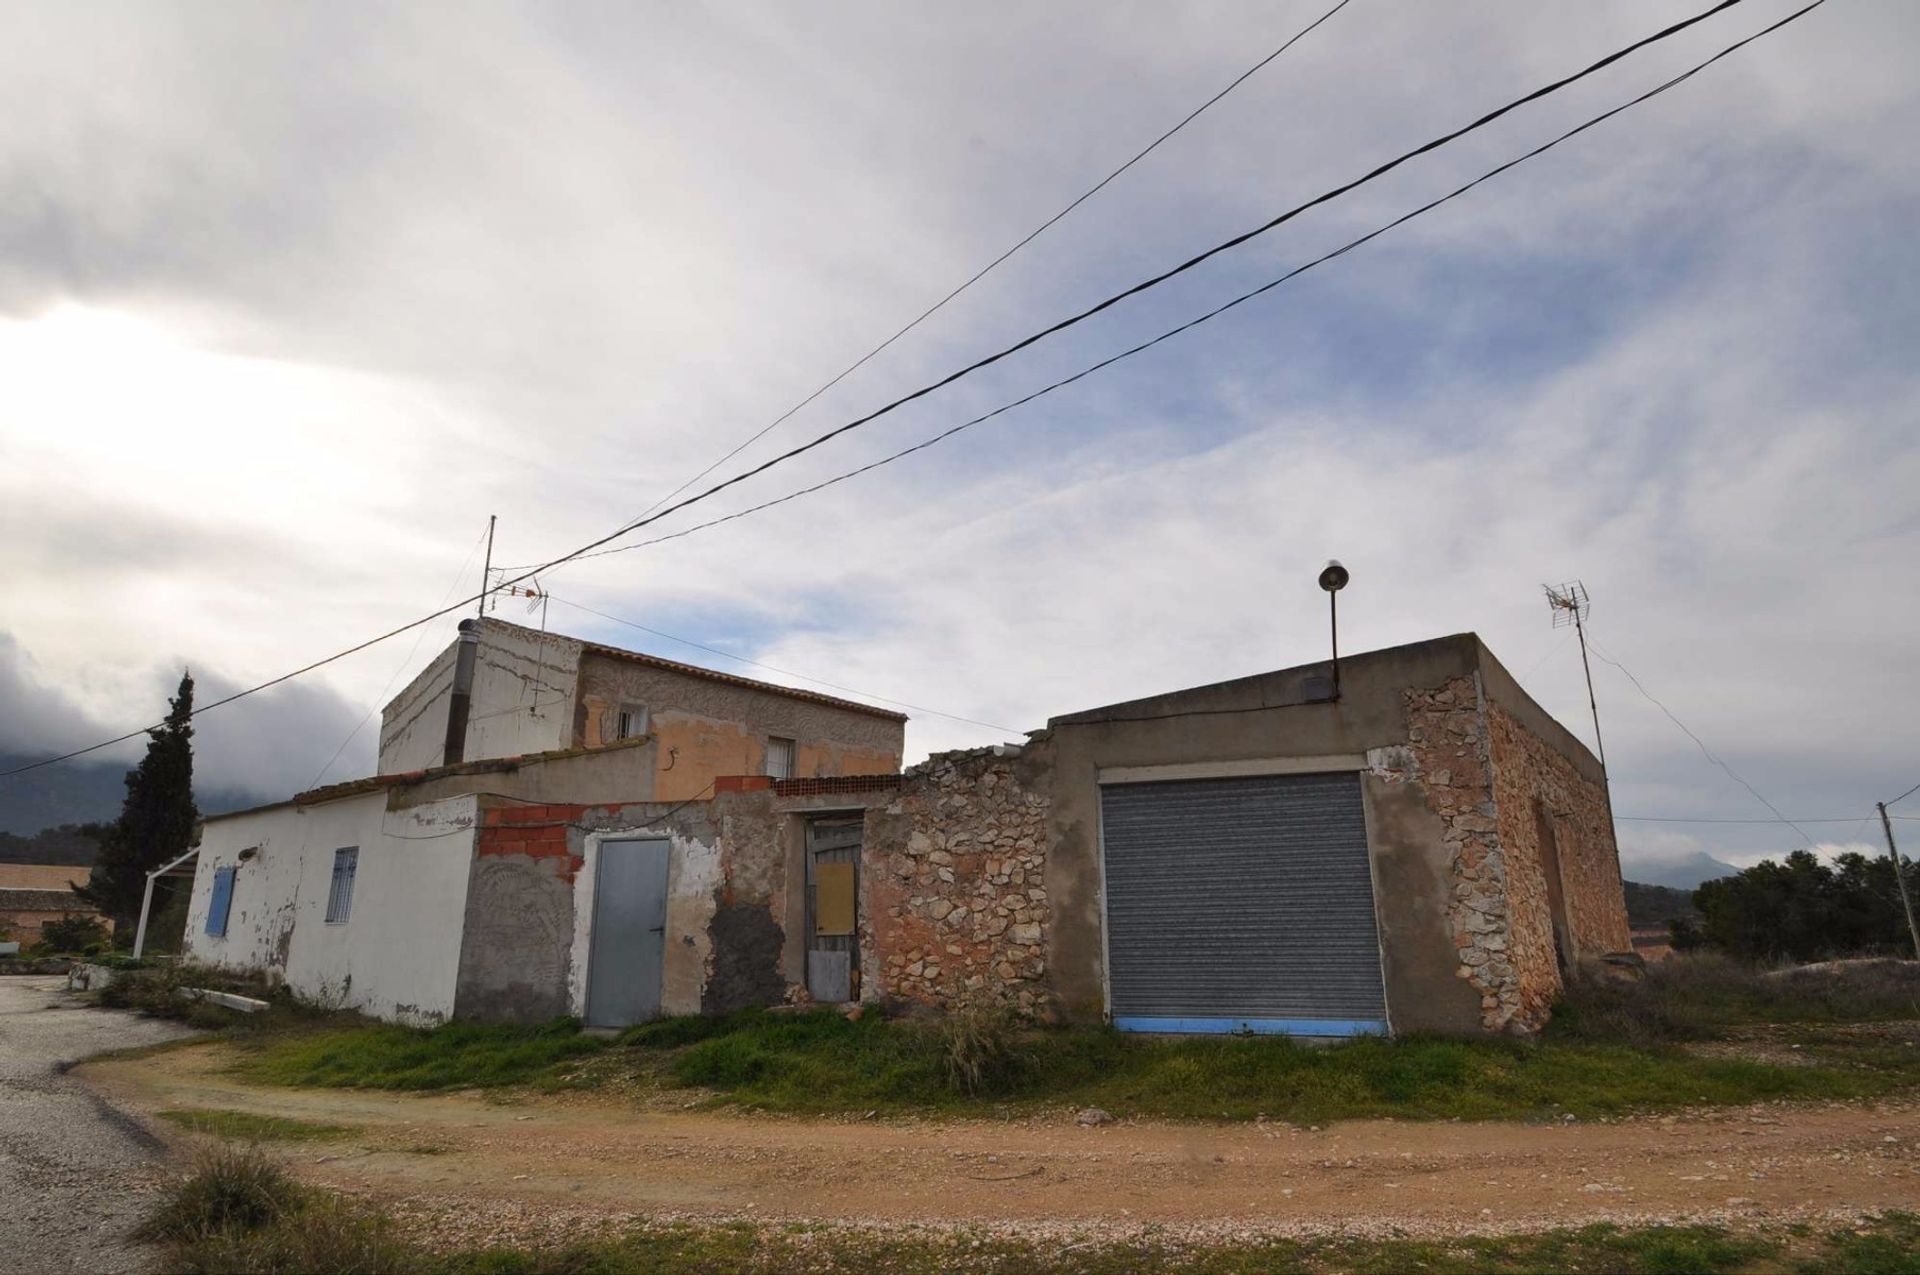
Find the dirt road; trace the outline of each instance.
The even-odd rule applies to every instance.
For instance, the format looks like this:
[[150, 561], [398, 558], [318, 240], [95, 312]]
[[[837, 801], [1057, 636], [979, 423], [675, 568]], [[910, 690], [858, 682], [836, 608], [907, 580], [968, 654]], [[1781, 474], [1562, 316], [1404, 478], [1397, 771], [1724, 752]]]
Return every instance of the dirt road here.
[[65, 978], [12, 977], [0, 980], [0, 1269], [23, 1272], [112, 1272], [142, 1270], [151, 1264], [152, 1252], [132, 1245], [126, 1235], [147, 1206], [164, 1146], [140, 1124], [124, 1116], [65, 1073], [69, 1063], [104, 1050], [162, 1041], [190, 1034], [178, 1027], [116, 1012], [83, 1009], [65, 993]]
[[1554, 1125], [1355, 1122], [1313, 1131], [1278, 1125], [1211, 1126], [1127, 1122], [1084, 1128], [1071, 1117], [1010, 1122], [825, 1121], [637, 1109], [630, 1104], [577, 1095], [508, 1104], [475, 1097], [255, 1088], [224, 1075], [225, 1046], [199, 1046], [136, 1062], [86, 1066], [84, 1077], [123, 1106], [224, 1108], [355, 1127], [354, 1137], [289, 1151], [309, 1180], [408, 1200], [421, 1218], [465, 1218], [490, 1237], [639, 1214], [894, 1223], [1007, 1223], [1034, 1230], [1159, 1223], [1184, 1233], [1433, 1233], [1530, 1229], [1591, 1221], [1813, 1217], [1920, 1206], [1920, 1106], [1759, 1108], [1693, 1116]]

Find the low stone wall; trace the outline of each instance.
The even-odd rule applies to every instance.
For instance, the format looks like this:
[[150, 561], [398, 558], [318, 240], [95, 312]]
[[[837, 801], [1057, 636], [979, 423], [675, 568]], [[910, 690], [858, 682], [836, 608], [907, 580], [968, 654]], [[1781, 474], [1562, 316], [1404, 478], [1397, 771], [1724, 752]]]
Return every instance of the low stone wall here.
[[869, 993], [947, 1009], [975, 1003], [1002, 1003], [1031, 1018], [1052, 1013], [1044, 987], [1052, 913], [1045, 886], [1047, 796], [1019, 754], [990, 749], [939, 756], [908, 774], [896, 800], [869, 815], [862, 941]]

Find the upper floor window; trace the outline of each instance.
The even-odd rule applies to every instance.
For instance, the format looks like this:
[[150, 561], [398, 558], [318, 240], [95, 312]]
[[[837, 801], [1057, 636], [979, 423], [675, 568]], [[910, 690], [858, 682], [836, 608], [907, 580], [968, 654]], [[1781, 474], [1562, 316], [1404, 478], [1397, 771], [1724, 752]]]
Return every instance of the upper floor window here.
[[325, 918], [326, 923], [345, 923], [350, 917], [354, 884], [357, 867], [357, 847], [349, 847], [336, 850]]
[[766, 774], [777, 779], [787, 779], [793, 777], [795, 769], [795, 741], [789, 738], [769, 737], [766, 753]]
[[645, 706], [627, 704], [621, 706], [615, 716], [613, 740], [622, 740], [640, 737], [648, 733], [648, 713]]

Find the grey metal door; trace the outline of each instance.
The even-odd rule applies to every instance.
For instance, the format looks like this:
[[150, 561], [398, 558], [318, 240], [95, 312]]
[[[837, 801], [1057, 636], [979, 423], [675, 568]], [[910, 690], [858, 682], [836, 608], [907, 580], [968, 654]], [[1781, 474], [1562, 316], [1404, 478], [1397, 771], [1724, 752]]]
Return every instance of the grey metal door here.
[[811, 820], [807, 825], [806, 880], [807, 987], [812, 999], [825, 1003], [842, 1003], [859, 998], [858, 922], [857, 918], [858, 868], [863, 826], [863, 816], [842, 816]]
[[665, 934], [669, 842], [664, 839], [606, 840], [599, 846], [589, 953], [586, 1022], [592, 1027], [622, 1027], [647, 1020], [659, 1014]]
[[1102, 788], [1102, 823], [1111, 1013], [1116, 1026], [1131, 1030], [1214, 1032], [1245, 1031], [1338, 1036], [1386, 1030], [1386, 1016], [1360, 780], [1354, 773], [1229, 778], [1113, 785]]

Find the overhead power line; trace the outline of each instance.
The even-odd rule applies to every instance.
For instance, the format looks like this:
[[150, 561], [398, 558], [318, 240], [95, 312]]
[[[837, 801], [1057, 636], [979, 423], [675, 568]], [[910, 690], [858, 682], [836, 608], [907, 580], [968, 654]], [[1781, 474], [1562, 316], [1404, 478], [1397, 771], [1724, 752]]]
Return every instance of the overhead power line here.
[[[836, 477], [742, 511], [646, 543], [671, 539], [815, 492], [930, 447], [970, 427], [1039, 398], [1208, 321], [1435, 208], [1592, 127], [1671, 88], [1755, 40], [1779, 30], [1827, 2], [1813, 2], [1647, 92], [1616, 107], [1390, 223], [1178, 327], [913, 446]], [[701, 501], [807, 451], [1099, 310], [1292, 217], [1289, 212], [1267, 224], [1094, 308], [878, 410], [551, 560], [508, 576], [497, 588], [519, 583], [561, 564], [588, 556], [612, 541]], [[1744, 0], [1723, 0], [1705, 12], [1645, 38], [1575, 74], [1529, 94], [1465, 127], [1408, 154], [1337, 190], [1344, 193], [1415, 155], [1432, 149], [1545, 94], [1572, 83], [1649, 44], [1671, 36]], [[194, 710], [195, 717], [346, 658], [482, 599], [490, 589], [477, 594]], [[146, 727], [0, 773], [0, 779], [64, 761], [130, 740], [157, 727]]]
[[884, 340], [745, 440], [667, 493], [642, 512], [649, 513], [675, 497], [768, 434], [909, 333], [1058, 223], [1244, 83], [1353, 1], [1341, 0], [1252, 65], [1155, 139]]
[[1705, 818], [1615, 815], [1614, 820], [1621, 821], [1695, 824], [1754, 825], [1780, 825], [1859, 823], [1872, 816], [1852, 817], [1798, 818], [1791, 820], [1783, 818]]
[[1459, 187], [1355, 239], [1178, 326], [982, 414], [962, 422], [917, 443], [796, 491], [669, 533], [625, 545], [577, 552], [571, 559], [587, 559], [651, 547], [755, 514], [863, 475], [934, 446], [962, 432], [1032, 402], [1208, 322], [1451, 201], [1600, 124], [1671, 89], [1748, 44], [1779, 29], [1826, 2], [1815, 0], [1810, 4], [1630, 100], [1596, 116]]
[[1007, 734], [1022, 735], [1022, 730], [941, 711], [788, 670], [646, 626], [555, 595], [549, 595], [553, 601], [613, 623], [777, 674], [796, 678], [860, 697]]
[[1636, 676], [1620, 662], [1610, 657], [1589, 638], [1589, 645], [1595, 655], [1624, 674], [1640, 694], [1656, 707], [1685, 734], [1691, 739], [1706, 758], [1743, 787], [1773, 814], [1778, 822], [1793, 828], [1811, 847], [1815, 845], [1814, 839], [1799, 824], [1783, 815], [1768, 799], [1713, 752], [1696, 733], [1683, 722], [1663, 703], [1649, 692]]
[[1269, 219], [1264, 223], [1209, 248], [1179, 264], [1140, 281], [1088, 307], [827, 432], [802, 445], [779, 454], [695, 496], [647, 513], [581, 549], [535, 567], [542, 571], [584, 556], [589, 551], [793, 458], [1007, 358], [1012, 355], [1200, 265], [1218, 255], [1278, 228], [1301, 214], [1375, 180], [1423, 154], [1429, 153], [1500, 119], [1523, 106], [1550, 95], [1600, 71], [1639, 50], [1673, 36], [1745, 0], [1722, 0], [1706, 11], [1658, 31], [1604, 57], [1589, 66], [1518, 97], [1468, 123], [1397, 156], [1352, 179]]
[[1890, 806], [1894, 805], [1917, 792], [1920, 792], [1920, 782], [1916, 784], [1903, 792], [1898, 796], [1883, 804]]

